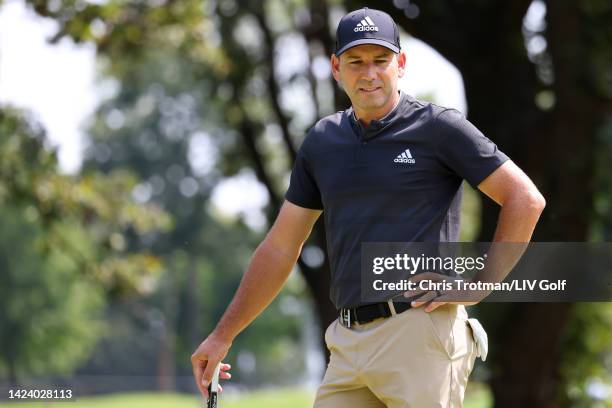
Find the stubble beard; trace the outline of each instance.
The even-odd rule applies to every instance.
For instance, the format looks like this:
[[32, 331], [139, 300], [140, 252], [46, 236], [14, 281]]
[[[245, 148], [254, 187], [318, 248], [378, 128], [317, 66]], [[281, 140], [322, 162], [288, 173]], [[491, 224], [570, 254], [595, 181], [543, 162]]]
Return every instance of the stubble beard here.
[[381, 88], [382, 95], [378, 96], [379, 95], [373, 96], [361, 95], [358, 89], [353, 93], [347, 92], [347, 88], [344, 84], [342, 80], [338, 80], [338, 84], [343, 91], [348, 95], [352, 105], [364, 110], [378, 109], [383, 107], [388, 101], [391, 96], [391, 92], [387, 92], [385, 88]]
[[388, 101], [390, 97], [390, 93], [384, 88], [382, 88], [373, 95], [365, 95], [357, 89], [354, 94], [355, 101], [355, 105], [364, 110], [369, 110], [383, 108]]

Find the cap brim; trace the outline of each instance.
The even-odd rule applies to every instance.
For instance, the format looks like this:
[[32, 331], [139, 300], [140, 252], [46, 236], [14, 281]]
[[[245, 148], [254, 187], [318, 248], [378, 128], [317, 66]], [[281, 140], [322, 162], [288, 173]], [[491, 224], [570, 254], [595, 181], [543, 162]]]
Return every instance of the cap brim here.
[[370, 44], [379, 45], [387, 48], [391, 50], [395, 53], [399, 53], [400, 49], [396, 46], [384, 40], [369, 38], [365, 38], [350, 42], [344, 46], [340, 49], [336, 51], [336, 56], [339, 56], [346, 51], [351, 48], [359, 45]]

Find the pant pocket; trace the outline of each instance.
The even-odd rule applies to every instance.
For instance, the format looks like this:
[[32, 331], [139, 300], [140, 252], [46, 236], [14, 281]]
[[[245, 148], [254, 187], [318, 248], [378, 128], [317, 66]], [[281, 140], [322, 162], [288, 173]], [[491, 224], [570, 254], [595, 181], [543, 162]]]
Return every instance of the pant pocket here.
[[466, 314], [458, 312], [456, 305], [445, 305], [436, 309], [428, 314], [433, 333], [440, 347], [445, 352], [449, 359], [454, 360], [466, 358], [466, 356], [471, 356], [475, 352], [476, 346]]
[[424, 312], [427, 316], [431, 330], [431, 335], [434, 341], [442, 353], [446, 354], [449, 359], [453, 359], [454, 350], [453, 322], [447, 309], [442, 306], [430, 312]]

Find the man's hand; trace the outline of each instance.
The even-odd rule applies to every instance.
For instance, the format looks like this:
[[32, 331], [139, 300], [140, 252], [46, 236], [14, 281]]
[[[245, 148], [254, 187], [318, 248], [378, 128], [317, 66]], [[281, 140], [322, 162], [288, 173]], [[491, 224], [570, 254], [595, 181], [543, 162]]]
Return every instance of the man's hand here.
[[[402, 295], [407, 298], [413, 298], [418, 295], [411, 303], [413, 307], [418, 307], [426, 305], [425, 312], [430, 312], [445, 304], [466, 305], [475, 305], [485, 298], [488, 293], [484, 291], [481, 292], [472, 290], [468, 291], [458, 289], [458, 281], [467, 281], [464, 279], [452, 277], [432, 272], [423, 272], [409, 279], [412, 282], [417, 283], [421, 281], [443, 282], [444, 281], [453, 283], [453, 289], [449, 290], [433, 290], [427, 291], [418, 289], [405, 292]], [[458, 301], [458, 299], [467, 299], [463, 300]]]
[[[207, 388], [212, 378], [216, 366], [227, 354], [234, 338], [256, 318], [274, 299], [291, 272], [299, 256], [302, 247], [322, 211], [300, 207], [287, 201], [285, 201], [275, 222], [266, 237], [255, 251], [233, 299], [212, 334], [205, 339], [191, 356], [191, 360], [195, 382], [204, 398], [208, 396]], [[219, 378], [229, 380], [230, 374], [226, 372], [230, 367], [226, 364], [221, 364]]]
[[[216, 366], [227, 354], [231, 346], [231, 342], [218, 338], [213, 333], [204, 340], [194, 352], [191, 357], [193, 373], [196, 384], [201, 393], [204, 398], [208, 398], [208, 385], [210, 384]], [[232, 367], [228, 364], [220, 364], [220, 370], [219, 379], [231, 379], [231, 374], [227, 371]], [[223, 390], [219, 385], [219, 393]]]

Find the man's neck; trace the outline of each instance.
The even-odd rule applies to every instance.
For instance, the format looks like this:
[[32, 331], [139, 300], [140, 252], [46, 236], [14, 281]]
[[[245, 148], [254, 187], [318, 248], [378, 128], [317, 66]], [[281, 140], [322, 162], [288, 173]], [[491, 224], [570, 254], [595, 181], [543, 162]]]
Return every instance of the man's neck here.
[[383, 118], [393, 111], [397, 106], [400, 100], [400, 91], [394, 92], [394, 97], [390, 99], [386, 106], [381, 107], [379, 111], [373, 112], [361, 112], [353, 106], [353, 108], [356, 118], [367, 128], [372, 120], [378, 120]]

